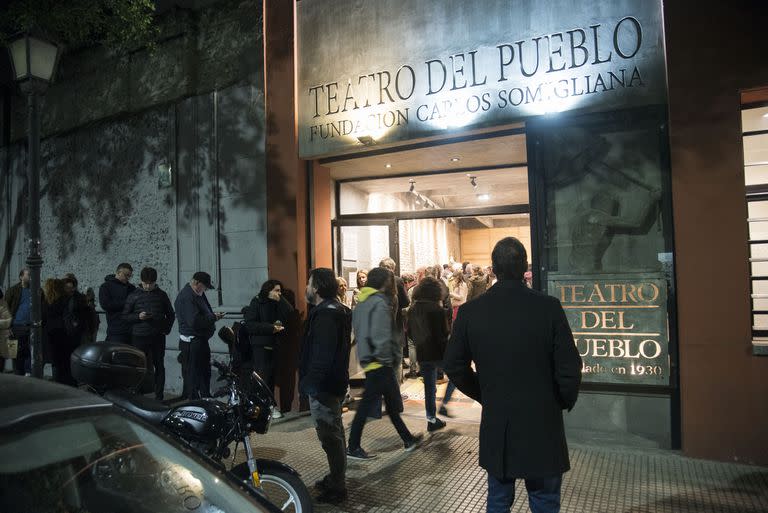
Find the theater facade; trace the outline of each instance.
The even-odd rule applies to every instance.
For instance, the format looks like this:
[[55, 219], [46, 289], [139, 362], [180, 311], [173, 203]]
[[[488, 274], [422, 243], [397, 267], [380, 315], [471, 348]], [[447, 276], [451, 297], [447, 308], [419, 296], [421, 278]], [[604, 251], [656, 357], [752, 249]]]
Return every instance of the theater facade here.
[[534, 287], [558, 298], [566, 311], [583, 362], [583, 388], [577, 407], [565, 417], [568, 428], [661, 448], [681, 448], [689, 456], [768, 463], [768, 407], [768, 360], [762, 340], [768, 325], [767, 284], [768, 205], [768, 68], [762, 62], [749, 7], [731, 7], [715, 16], [703, 5], [690, 10], [673, 2], [647, 1], [410, 0], [304, 0], [264, 4], [267, 134], [267, 216], [271, 243], [268, 249], [269, 275], [288, 276], [287, 286], [301, 291], [310, 267], [330, 266], [347, 279], [384, 255], [397, 259], [401, 273], [448, 259], [486, 261], [489, 247], [502, 236], [517, 235], [528, 248]]

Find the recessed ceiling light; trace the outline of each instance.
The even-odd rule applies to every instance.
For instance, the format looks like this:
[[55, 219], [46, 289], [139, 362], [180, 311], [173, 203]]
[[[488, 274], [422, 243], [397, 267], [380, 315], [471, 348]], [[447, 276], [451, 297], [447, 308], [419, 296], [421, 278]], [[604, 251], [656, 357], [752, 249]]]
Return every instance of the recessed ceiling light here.
[[386, 163], [385, 166], [385, 168], [389, 169], [390, 168], [393, 166], [389, 163]]
[[490, 195], [488, 194], [481, 194], [477, 196], [478, 200], [483, 201], [487, 201], [490, 199]]
[[449, 160], [452, 162], [456, 162], [460, 161], [460, 157], [453, 157]]
[[766, 113], [761, 117], [768, 118], [768, 113]]

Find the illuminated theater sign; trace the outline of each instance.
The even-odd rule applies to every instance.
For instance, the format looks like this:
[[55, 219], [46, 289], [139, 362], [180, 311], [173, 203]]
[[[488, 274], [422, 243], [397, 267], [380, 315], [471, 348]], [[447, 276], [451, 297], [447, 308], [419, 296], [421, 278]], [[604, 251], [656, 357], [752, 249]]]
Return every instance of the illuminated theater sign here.
[[665, 385], [669, 384], [669, 339], [667, 317], [667, 284], [664, 275], [638, 275], [560, 276], [550, 283], [549, 293], [559, 299], [564, 308], [574, 335], [574, 341], [583, 361], [582, 372], [584, 380], [593, 383], [615, 383]]
[[575, 109], [590, 111], [665, 103], [664, 64], [660, 2], [648, 0], [628, 0], [602, 3], [584, 2], [585, 8], [575, 8], [572, 0], [537, 2], [530, 0], [380, 0], [364, 2], [357, 0], [304, 0], [298, 3], [299, 70], [298, 87], [300, 156], [306, 158], [350, 152], [372, 144], [389, 144], [448, 133], [459, 128], [476, 128], [509, 124], [530, 116]]

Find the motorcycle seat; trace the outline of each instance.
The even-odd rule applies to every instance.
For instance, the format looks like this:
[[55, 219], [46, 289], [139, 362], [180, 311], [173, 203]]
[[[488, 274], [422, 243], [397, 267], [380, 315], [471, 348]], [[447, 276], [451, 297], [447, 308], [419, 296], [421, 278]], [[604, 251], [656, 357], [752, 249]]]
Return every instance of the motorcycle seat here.
[[149, 398], [123, 390], [110, 390], [104, 394], [105, 399], [110, 401], [119, 407], [135, 415], [152, 424], [159, 424], [171, 413], [171, 408], [156, 399]]

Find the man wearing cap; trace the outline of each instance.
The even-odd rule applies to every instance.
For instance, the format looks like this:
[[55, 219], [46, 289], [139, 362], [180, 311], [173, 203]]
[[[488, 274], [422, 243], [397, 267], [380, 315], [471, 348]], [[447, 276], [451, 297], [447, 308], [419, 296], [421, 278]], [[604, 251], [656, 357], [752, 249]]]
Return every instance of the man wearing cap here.
[[182, 360], [183, 393], [182, 397], [190, 399], [202, 397], [210, 397], [210, 381], [211, 377], [209, 340], [214, 334], [216, 321], [223, 317], [224, 313], [214, 313], [205, 294], [205, 290], [215, 290], [209, 274], [204, 272], [196, 272], [189, 283], [184, 286], [177, 296], [174, 305], [179, 325], [180, 340], [179, 344]]

